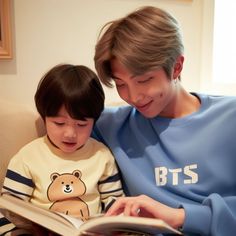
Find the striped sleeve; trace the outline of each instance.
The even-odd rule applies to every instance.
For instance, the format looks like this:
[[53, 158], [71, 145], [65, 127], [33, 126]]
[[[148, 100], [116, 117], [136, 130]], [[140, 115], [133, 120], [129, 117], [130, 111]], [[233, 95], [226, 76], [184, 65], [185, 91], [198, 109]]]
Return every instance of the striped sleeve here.
[[11, 160], [8, 166], [2, 189], [2, 193], [7, 192], [9, 192], [25, 200], [29, 200], [29, 199], [32, 194], [34, 187], [35, 187], [32, 179], [30, 175], [30, 172], [20, 157], [21, 156], [15, 155]]
[[124, 196], [121, 180], [120, 174], [114, 161], [108, 164], [107, 171], [105, 178], [101, 179], [98, 183], [98, 188], [100, 193], [101, 199], [103, 206], [103, 210], [107, 210], [115, 200], [118, 197]]

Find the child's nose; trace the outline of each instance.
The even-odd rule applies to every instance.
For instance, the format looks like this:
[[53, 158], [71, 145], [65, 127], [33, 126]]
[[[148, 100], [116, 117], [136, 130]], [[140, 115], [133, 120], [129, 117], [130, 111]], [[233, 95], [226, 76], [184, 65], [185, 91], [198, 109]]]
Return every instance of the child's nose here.
[[68, 126], [65, 131], [64, 135], [66, 136], [64, 137], [72, 138], [76, 137], [76, 129], [74, 127]]

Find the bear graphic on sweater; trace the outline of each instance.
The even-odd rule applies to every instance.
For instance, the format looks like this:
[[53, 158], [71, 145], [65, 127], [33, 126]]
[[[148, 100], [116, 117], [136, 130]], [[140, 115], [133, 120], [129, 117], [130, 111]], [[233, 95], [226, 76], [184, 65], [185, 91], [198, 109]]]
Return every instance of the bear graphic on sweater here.
[[55, 173], [51, 174], [50, 179], [51, 177], [51, 182], [47, 190], [47, 195], [49, 200], [54, 203], [50, 207], [51, 210], [59, 212], [81, 218], [84, 221], [89, 218], [89, 212], [88, 205], [79, 197], [84, 195], [86, 191], [86, 187], [84, 183], [81, 179], [81, 173], [79, 170], [75, 170], [72, 174], [70, 173], [62, 173], [64, 174]]

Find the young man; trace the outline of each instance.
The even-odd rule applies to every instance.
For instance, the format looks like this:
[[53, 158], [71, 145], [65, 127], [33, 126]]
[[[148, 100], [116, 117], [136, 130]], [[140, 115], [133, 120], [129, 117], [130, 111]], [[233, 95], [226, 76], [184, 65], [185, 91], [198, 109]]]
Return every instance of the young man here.
[[96, 46], [95, 58], [95, 67], [102, 82], [106, 85], [110, 86], [113, 80], [120, 97], [130, 105], [114, 109], [106, 109], [97, 122], [94, 131], [94, 137], [104, 142], [112, 150], [124, 178], [126, 193], [132, 197], [119, 198], [109, 210], [107, 215], [116, 215], [122, 212], [126, 215], [134, 215], [155, 217], [165, 221], [175, 228], [181, 228], [185, 235], [196, 235], [233, 236], [236, 231], [236, 160], [235, 156], [236, 148], [234, 137], [236, 133], [236, 97], [213, 96], [187, 92], [183, 87], [180, 79], [184, 61], [184, 49], [179, 26], [175, 18], [165, 11], [158, 8], [146, 6], [133, 12], [122, 18], [112, 21], [106, 25]]

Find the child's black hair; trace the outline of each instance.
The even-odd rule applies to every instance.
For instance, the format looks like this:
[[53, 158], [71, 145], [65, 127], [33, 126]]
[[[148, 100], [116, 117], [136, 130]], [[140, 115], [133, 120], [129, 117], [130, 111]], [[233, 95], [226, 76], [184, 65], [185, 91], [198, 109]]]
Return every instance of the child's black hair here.
[[57, 116], [58, 113], [63, 104], [68, 113], [73, 119], [84, 120], [87, 118], [94, 118], [96, 122], [104, 108], [104, 103], [105, 97], [103, 89], [97, 76], [94, 72], [87, 67], [80, 65], [61, 64], [54, 67], [43, 76], [39, 83], [35, 96], [35, 101], [36, 107], [39, 113], [44, 121], [46, 116], [50, 117]]

